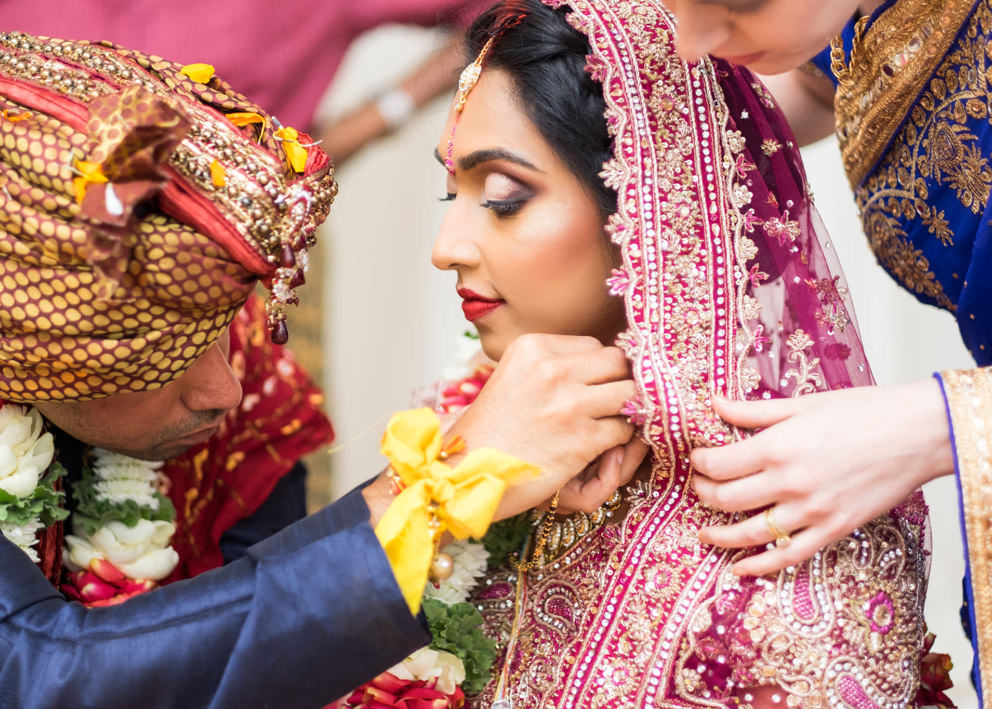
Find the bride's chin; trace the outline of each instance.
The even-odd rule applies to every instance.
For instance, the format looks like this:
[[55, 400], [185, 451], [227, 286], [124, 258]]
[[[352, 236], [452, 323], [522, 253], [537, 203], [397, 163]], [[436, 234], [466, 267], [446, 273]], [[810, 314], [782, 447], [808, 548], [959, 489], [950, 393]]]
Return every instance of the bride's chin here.
[[495, 362], [500, 360], [505, 350], [508, 343], [495, 337], [491, 334], [485, 334], [479, 331], [479, 339], [481, 348], [486, 357]]

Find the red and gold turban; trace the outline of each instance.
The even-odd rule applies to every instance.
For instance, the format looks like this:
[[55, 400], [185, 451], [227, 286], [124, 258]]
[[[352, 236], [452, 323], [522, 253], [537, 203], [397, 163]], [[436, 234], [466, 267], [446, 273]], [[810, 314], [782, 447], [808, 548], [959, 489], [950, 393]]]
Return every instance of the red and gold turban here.
[[336, 192], [330, 159], [304, 135], [281, 125], [217, 78], [107, 43], [72, 42], [0, 33], [0, 399], [21, 402], [90, 399], [160, 387], [176, 378], [223, 333], [260, 279], [271, 288], [269, 319], [275, 341], [285, 340], [284, 306], [295, 301], [294, 288], [302, 282], [316, 227], [324, 219]]

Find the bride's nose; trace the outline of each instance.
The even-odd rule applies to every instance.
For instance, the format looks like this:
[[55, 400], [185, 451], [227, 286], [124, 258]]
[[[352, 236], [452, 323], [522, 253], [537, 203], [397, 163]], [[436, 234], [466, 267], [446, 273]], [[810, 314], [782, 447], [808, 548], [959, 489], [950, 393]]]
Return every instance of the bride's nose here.
[[479, 264], [479, 251], [471, 235], [471, 228], [459, 221], [456, 214], [456, 210], [451, 209], [445, 217], [433, 247], [431, 255], [432, 265], [441, 270], [450, 270], [460, 267], [473, 267]]

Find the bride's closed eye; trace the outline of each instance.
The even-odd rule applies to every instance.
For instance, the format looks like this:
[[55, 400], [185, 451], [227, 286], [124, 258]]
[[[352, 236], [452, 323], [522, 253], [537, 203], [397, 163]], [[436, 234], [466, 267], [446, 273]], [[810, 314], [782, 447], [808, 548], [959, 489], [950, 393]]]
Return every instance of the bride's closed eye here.
[[493, 172], [486, 176], [484, 185], [482, 206], [490, 210], [498, 217], [508, 217], [519, 212], [534, 195], [534, 190], [513, 178], [498, 172]]

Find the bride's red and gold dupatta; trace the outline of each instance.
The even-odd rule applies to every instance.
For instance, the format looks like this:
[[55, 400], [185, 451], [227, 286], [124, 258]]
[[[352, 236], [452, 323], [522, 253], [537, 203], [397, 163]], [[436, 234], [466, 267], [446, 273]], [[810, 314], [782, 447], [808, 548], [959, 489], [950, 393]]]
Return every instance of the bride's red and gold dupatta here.
[[558, 520], [538, 565], [525, 573], [509, 567], [490, 576], [473, 599], [502, 650], [489, 687], [470, 704], [479, 707], [744, 707], [752, 687], [780, 687], [782, 707], [901, 707], [914, 704], [924, 637], [923, 606], [926, 586], [925, 509], [921, 493], [798, 566], [768, 578], [737, 578], [729, 566], [744, 553], [704, 546], [696, 539], [699, 528], [730, 518], [701, 504], [692, 490], [688, 454], [694, 447], [722, 445], [745, 434], [728, 428], [711, 409], [713, 392], [735, 399], [786, 397], [873, 383], [843, 280], [812, 204], [800, 158], [788, 126], [766, 90], [747, 70], [718, 61], [684, 62], [675, 51], [676, 25], [659, 1], [574, 0], [568, 3], [570, 24], [587, 36], [591, 47], [587, 70], [602, 84], [615, 153], [601, 174], [619, 198], [607, 228], [623, 257], [607, 286], [625, 300], [628, 328], [619, 339], [632, 364], [641, 399], [631, 412], [654, 449], [651, 480], [626, 487], [608, 510]]

